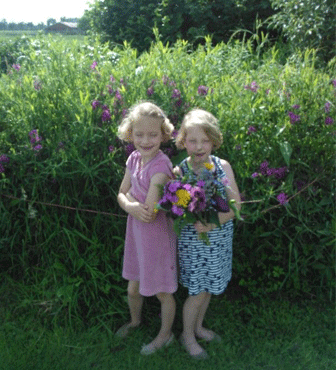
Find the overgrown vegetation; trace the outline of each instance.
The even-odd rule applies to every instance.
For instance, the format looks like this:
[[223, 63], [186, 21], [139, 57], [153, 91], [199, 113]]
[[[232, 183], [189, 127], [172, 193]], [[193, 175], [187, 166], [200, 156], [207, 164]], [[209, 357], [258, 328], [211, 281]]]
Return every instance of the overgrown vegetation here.
[[[65, 44], [59, 39], [43, 36], [18, 44], [19, 57], [0, 81], [0, 185], [1, 189], [0, 218], [2, 229], [0, 237], [1, 272], [15, 281], [31, 287], [24, 303], [45, 302], [55, 322], [79, 323], [83, 320], [94, 321], [107, 313], [112, 316], [125, 312], [124, 294], [126, 286], [120, 276], [126, 217], [116, 204], [116, 195], [123, 174], [125, 160], [132, 147], [123, 145], [116, 137], [118, 123], [129, 107], [140, 99], [152, 99], [165, 110], [177, 129], [185, 112], [195, 106], [207, 109], [219, 118], [225, 139], [224, 144], [217, 154], [231, 162], [245, 202], [243, 206], [244, 222], [237, 222], [234, 243], [234, 284], [255, 297], [286, 290], [293, 296], [312, 296], [327, 295], [332, 299], [335, 286], [335, 256], [334, 173], [335, 109], [336, 79], [334, 73], [335, 59], [325, 69], [315, 69], [315, 50], [294, 54], [284, 63], [278, 48], [264, 49], [263, 37], [255, 51], [252, 41], [213, 45], [210, 38], [195, 51], [191, 51], [188, 42], [180, 41], [170, 48], [157, 39], [149, 51], [140, 55], [125, 43], [124, 47], [110, 50], [107, 45], [93, 42]], [[172, 143], [163, 149], [176, 163], [179, 154]]]
[[336, 15], [336, 6], [334, 0], [306, 0], [299, 3], [295, 0], [164, 0], [126, 0], [122, 2], [114, 0], [101, 0], [95, 2], [80, 20], [80, 27], [92, 33], [98, 34], [105, 41], [122, 44], [125, 40], [140, 51], [148, 50], [153, 39], [152, 28], [157, 27], [164, 43], [174, 43], [180, 39], [186, 40], [195, 47], [199, 44], [204, 44], [204, 37], [211, 34], [213, 45], [223, 42], [228, 42], [233, 36], [240, 39], [253, 37], [257, 30], [272, 33], [271, 42], [277, 42], [280, 36], [291, 53], [308, 48], [315, 48], [321, 61], [327, 62], [334, 57], [335, 52], [334, 48], [335, 32], [333, 21]]

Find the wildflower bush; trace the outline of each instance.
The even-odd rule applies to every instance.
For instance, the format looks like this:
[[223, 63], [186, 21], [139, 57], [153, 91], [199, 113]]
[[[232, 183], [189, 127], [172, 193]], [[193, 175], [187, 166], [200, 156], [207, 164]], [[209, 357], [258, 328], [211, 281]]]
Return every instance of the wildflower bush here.
[[[335, 97], [336, 93], [335, 59], [324, 69], [315, 69], [315, 50], [294, 55], [281, 65], [277, 48], [266, 49], [263, 53], [253, 50], [250, 43], [234, 42], [213, 47], [210, 38], [195, 51], [191, 51], [187, 42], [181, 41], [170, 47], [163, 45], [158, 38], [149, 51], [140, 55], [126, 44], [112, 50], [97, 41], [64, 43], [49, 36], [26, 40], [19, 52], [20, 56], [0, 79], [0, 235], [1, 271], [8, 277], [31, 288], [23, 291], [22, 305], [39, 305], [41, 312], [49, 313], [54, 320], [87, 320], [126, 314], [124, 297], [126, 285], [121, 278], [121, 268], [126, 216], [117, 205], [116, 196], [124, 171], [124, 162], [134, 147], [121, 143], [116, 136], [118, 123], [131, 105], [140, 100], [151, 100], [161, 106], [178, 129], [183, 115], [193, 107], [205, 108], [219, 119], [224, 137], [224, 145], [215, 153], [231, 162], [244, 202], [242, 212], [245, 221], [236, 221], [234, 244], [234, 282], [256, 296], [284, 289], [294, 294], [332, 294], [334, 287], [334, 242], [335, 220], [333, 212], [334, 186]], [[177, 163], [183, 156], [171, 142], [162, 149]]]

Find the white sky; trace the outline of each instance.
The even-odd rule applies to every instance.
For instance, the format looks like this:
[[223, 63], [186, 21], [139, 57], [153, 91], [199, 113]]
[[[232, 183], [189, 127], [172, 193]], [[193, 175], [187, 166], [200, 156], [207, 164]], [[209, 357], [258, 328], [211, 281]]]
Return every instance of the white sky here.
[[79, 18], [84, 14], [84, 10], [89, 9], [89, 4], [93, 4], [96, 0], [21, 0], [6, 0], [1, 1], [0, 10], [0, 20], [6, 19], [7, 23], [13, 22], [18, 23], [22, 22], [27, 23], [31, 22], [37, 24], [42, 22], [46, 25], [48, 18], [53, 18], [60, 22], [60, 17], [73, 18]]

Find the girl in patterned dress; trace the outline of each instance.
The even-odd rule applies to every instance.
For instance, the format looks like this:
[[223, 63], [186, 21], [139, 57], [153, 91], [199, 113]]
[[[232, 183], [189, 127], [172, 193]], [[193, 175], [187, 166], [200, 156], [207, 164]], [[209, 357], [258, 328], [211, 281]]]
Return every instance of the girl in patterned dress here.
[[161, 330], [155, 339], [149, 344], [142, 348], [141, 353], [145, 355], [151, 354], [160, 348], [171, 343], [174, 337], [171, 330], [175, 314], [175, 302], [173, 294], [177, 289], [176, 248], [176, 236], [173, 230], [172, 222], [163, 211], [154, 214], [154, 205], [159, 199], [159, 185], [164, 185], [172, 176], [172, 165], [169, 159], [160, 149], [161, 143], [170, 139], [174, 128], [160, 108], [149, 102], [142, 102], [132, 108], [119, 127], [118, 135], [122, 140], [133, 143], [136, 149], [129, 157], [126, 163], [126, 171], [118, 193], [118, 204], [128, 213], [123, 266], [123, 277], [128, 280], [128, 303], [132, 320], [118, 330], [117, 337], [126, 337], [130, 330], [138, 326], [141, 321], [141, 314], [144, 296], [156, 296], [161, 303]]
[[[209, 341], [222, 339], [216, 333], [203, 327], [203, 320], [213, 294], [218, 295], [224, 292], [231, 278], [233, 225], [234, 213], [231, 209], [228, 213], [219, 213], [220, 228], [215, 224], [204, 224], [197, 222], [184, 227], [178, 240], [178, 248], [180, 271], [180, 283], [188, 289], [189, 296], [184, 304], [183, 311], [183, 332], [181, 336], [181, 341], [188, 353], [195, 359], [203, 359], [207, 357], [207, 353], [197, 342], [196, 337]], [[222, 196], [228, 200], [235, 200], [237, 208], [240, 209], [240, 196], [231, 166], [227, 161], [211, 155], [212, 151], [218, 149], [223, 141], [222, 135], [219, 128], [217, 119], [210, 113], [200, 109], [194, 109], [185, 116], [176, 140], [176, 144], [179, 149], [186, 149], [188, 156], [174, 171], [182, 176], [192, 168], [192, 175], [197, 178], [205, 163], [209, 164], [218, 180], [223, 184], [220, 190]], [[207, 232], [210, 241], [210, 245], [199, 239], [197, 234]]]

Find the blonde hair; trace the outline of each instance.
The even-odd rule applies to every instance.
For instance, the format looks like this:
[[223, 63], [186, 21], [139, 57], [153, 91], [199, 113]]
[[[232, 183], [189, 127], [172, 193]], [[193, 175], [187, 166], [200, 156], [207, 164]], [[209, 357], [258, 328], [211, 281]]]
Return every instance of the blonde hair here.
[[214, 150], [218, 149], [221, 145], [223, 141], [223, 136], [221, 132], [218, 124], [218, 120], [210, 113], [204, 110], [196, 108], [187, 113], [184, 118], [181, 125], [180, 129], [176, 138], [176, 147], [183, 150], [188, 127], [197, 126], [203, 129], [206, 134], [213, 144], [213, 148]]
[[132, 131], [134, 123], [138, 120], [140, 116], [147, 117], [156, 118], [161, 121], [162, 138], [162, 142], [167, 142], [172, 138], [172, 134], [174, 127], [162, 110], [156, 105], [150, 102], [146, 101], [145, 102], [141, 102], [134, 105], [123, 120], [118, 128], [118, 137], [122, 140], [126, 142], [132, 142]]

